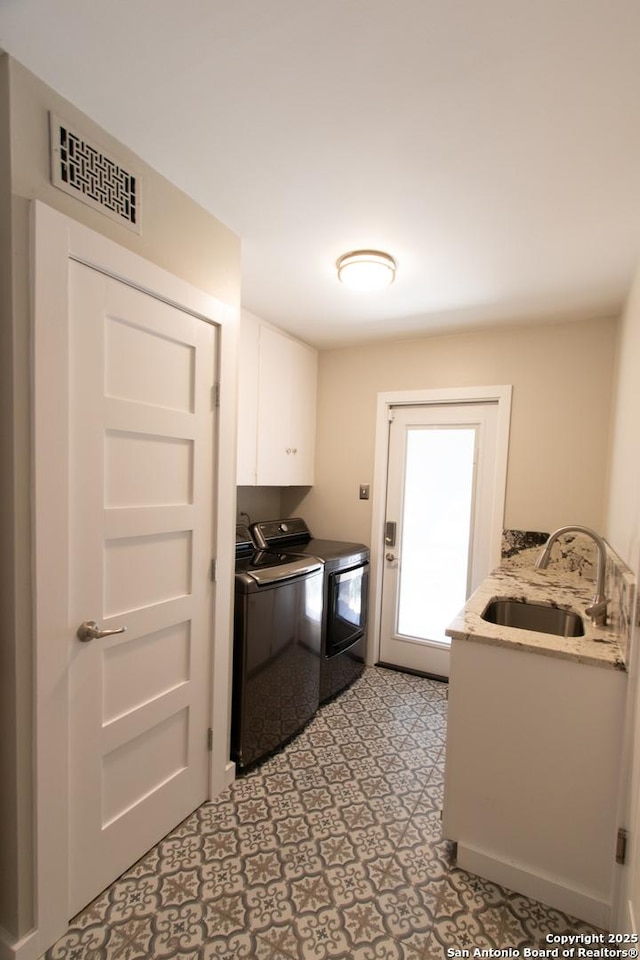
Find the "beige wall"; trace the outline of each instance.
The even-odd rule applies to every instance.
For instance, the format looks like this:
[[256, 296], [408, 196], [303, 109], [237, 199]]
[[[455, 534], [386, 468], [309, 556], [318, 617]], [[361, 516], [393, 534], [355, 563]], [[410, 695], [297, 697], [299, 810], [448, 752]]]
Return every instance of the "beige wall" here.
[[292, 489], [282, 495], [286, 513], [302, 512], [315, 534], [370, 542], [371, 502], [358, 500], [358, 484], [373, 481], [376, 403], [377, 392], [408, 389], [513, 384], [513, 396], [505, 527], [549, 531], [565, 523], [579, 522], [601, 529], [603, 525], [608, 442], [617, 321], [606, 319], [498, 330], [409, 341], [380, 342], [322, 352], [319, 359], [319, 394], [316, 483], [312, 490], [301, 493]]
[[[636, 576], [640, 579], [640, 441], [638, 430], [640, 409], [640, 261], [620, 326], [614, 399], [609, 485], [605, 534], [611, 545], [627, 563]], [[628, 828], [631, 840], [630, 857], [631, 868], [618, 873], [618, 914], [616, 929], [633, 931], [631, 915], [640, 909], [640, 872], [638, 866], [639, 847], [638, 836], [640, 810], [638, 803], [640, 779], [640, 676], [638, 668], [638, 645], [640, 633], [636, 611], [629, 669], [625, 735], [623, 743], [623, 775], [619, 815], [621, 824]]]
[[[8, 56], [0, 56], [0, 266], [3, 283], [0, 298], [0, 346], [2, 477], [0, 508], [0, 566], [2, 695], [0, 705], [0, 747], [1, 753], [0, 810], [0, 925], [13, 939], [24, 935], [33, 924], [32, 865], [33, 836], [32, 731], [31, 727], [33, 666], [31, 657], [30, 530], [30, 436], [29, 249], [29, 200], [37, 198], [232, 306], [240, 307], [240, 245], [238, 237]], [[52, 186], [49, 180], [49, 109], [125, 164], [135, 167], [142, 179], [142, 232], [140, 237]], [[8, 249], [11, 253], [11, 282], [7, 285]], [[7, 170], [6, 145], [11, 144], [11, 165]], [[9, 182], [11, 186], [11, 218], [7, 207]]]
[[638, 429], [640, 418], [640, 263], [621, 323], [618, 350], [618, 359], [613, 411], [613, 426], [610, 465], [610, 477], [606, 527], [606, 535], [612, 546], [636, 573], [640, 572], [640, 435]]

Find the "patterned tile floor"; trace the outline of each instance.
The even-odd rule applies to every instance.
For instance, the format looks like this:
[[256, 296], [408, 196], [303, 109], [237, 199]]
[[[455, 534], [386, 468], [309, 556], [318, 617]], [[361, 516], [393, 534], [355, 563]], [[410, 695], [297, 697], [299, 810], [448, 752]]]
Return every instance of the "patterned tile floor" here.
[[144, 960], [148, 958], [292, 960], [443, 960], [448, 948], [505, 948], [541, 944], [548, 932], [593, 932], [591, 926], [454, 867], [451, 845], [442, 839], [440, 821], [442, 798], [447, 699], [444, 684], [379, 668], [369, 668], [351, 688], [325, 707], [290, 745], [195, 812], [72, 921], [69, 930], [47, 954], [47, 960]]

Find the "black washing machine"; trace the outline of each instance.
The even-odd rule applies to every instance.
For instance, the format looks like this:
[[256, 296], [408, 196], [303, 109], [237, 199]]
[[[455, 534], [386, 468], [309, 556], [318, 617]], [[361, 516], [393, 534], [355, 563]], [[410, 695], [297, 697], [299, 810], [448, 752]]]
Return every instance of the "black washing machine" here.
[[329, 700], [352, 683], [363, 670], [366, 651], [370, 550], [364, 544], [314, 538], [302, 517], [254, 523], [250, 528], [256, 544], [265, 549], [277, 550], [280, 554], [292, 554], [319, 558], [324, 564], [322, 631], [322, 655], [320, 665], [320, 703]]
[[323, 586], [323, 563], [310, 555], [294, 556], [291, 552], [257, 549], [246, 526], [236, 525], [236, 544], [233, 671], [231, 755], [239, 770], [245, 770], [272, 753], [298, 733], [314, 715], [319, 705]]

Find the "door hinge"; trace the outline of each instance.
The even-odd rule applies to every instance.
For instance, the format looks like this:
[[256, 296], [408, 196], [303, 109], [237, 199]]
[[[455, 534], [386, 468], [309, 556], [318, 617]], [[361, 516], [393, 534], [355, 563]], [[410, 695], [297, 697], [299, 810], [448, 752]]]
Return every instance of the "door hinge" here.
[[212, 582], [216, 582], [216, 559], [212, 557], [211, 563], [210, 574], [210, 578]]
[[216, 381], [212, 388], [212, 401], [214, 407], [220, 407], [220, 381]]
[[207, 746], [208, 752], [212, 752], [213, 746], [213, 732], [212, 728], [208, 728], [207, 735]]
[[616, 850], [616, 854], [615, 858], [617, 863], [623, 865], [626, 863], [626, 859], [628, 835], [628, 831], [624, 828], [619, 828], [617, 832]]

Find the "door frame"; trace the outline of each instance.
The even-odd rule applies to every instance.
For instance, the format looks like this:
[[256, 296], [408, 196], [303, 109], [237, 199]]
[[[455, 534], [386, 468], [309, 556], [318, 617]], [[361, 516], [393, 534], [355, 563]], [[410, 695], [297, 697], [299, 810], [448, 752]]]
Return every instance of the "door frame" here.
[[37, 200], [32, 202], [32, 369], [34, 482], [32, 495], [34, 575], [33, 584], [35, 696], [35, 864], [36, 913], [35, 930], [21, 946], [20, 958], [38, 957], [67, 929], [68, 851], [68, 631], [53, 631], [49, 626], [65, 623], [69, 548], [67, 387], [69, 368], [69, 316], [68, 261], [78, 261], [183, 309], [218, 328], [217, 375], [220, 382], [217, 434], [214, 446], [214, 484], [219, 492], [213, 506], [213, 547], [216, 569], [213, 597], [213, 641], [211, 661], [210, 725], [214, 731], [209, 774], [209, 796], [215, 796], [234, 776], [235, 768], [228, 756], [230, 703], [235, 497], [235, 456], [228, 452], [236, 450], [236, 372], [238, 311]]
[[488, 402], [498, 402], [498, 412], [496, 463], [498, 471], [493, 497], [490, 553], [493, 567], [500, 563], [505, 504], [512, 391], [512, 385], [440, 388], [417, 390], [381, 392], [377, 396], [371, 535], [371, 603], [370, 616], [371, 629], [366, 662], [373, 666], [379, 659], [381, 636], [382, 587], [384, 567], [384, 530], [386, 514], [389, 438], [389, 427], [392, 407]]
[[[611, 931], [640, 935], [640, 916], [637, 910], [640, 882], [640, 655], [638, 646], [640, 642], [640, 597], [636, 595], [629, 652], [627, 692], [620, 769], [620, 782], [618, 794], [618, 822], [627, 832], [628, 840], [624, 864], [616, 863], [614, 867], [611, 914]], [[636, 569], [636, 582], [640, 584], [640, 568]]]

